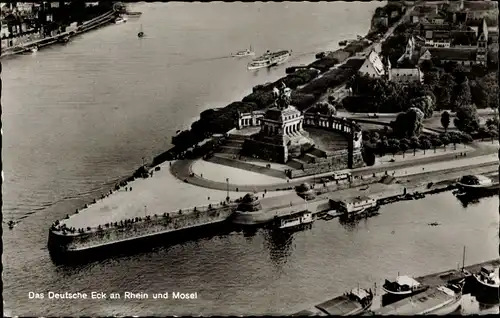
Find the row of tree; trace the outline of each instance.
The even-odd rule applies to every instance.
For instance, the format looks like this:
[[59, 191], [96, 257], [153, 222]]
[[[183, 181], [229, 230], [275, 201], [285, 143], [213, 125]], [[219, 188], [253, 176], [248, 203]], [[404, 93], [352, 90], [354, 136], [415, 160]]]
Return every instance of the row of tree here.
[[363, 132], [363, 140], [364, 158], [367, 165], [373, 165], [375, 162], [375, 155], [383, 156], [389, 153], [394, 156], [400, 152], [405, 156], [406, 152], [409, 150], [413, 150], [413, 155], [416, 154], [417, 149], [423, 150], [425, 155], [426, 150], [433, 149], [435, 153], [438, 147], [444, 146], [445, 151], [448, 145], [453, 144], [454, 148], [460, 143], [469, 143], [473, 141], [473, 139], [471, 135], [465, 133], [455, 132], [449, 132], [438, 135], [428, 135], [414, 136], [410, 138], [404, 138], [400, 139], [396, 138], [389, 138], [385, 135], [381, 135], [377, 132]]

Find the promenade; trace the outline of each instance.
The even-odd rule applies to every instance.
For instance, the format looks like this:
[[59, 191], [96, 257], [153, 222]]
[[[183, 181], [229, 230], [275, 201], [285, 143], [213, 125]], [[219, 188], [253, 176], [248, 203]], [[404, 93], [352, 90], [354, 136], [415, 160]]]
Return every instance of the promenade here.
[[[399, 158], [394, 162], [390, 162], [386, 159], [375, 166], [359, 168], [350, 170], [353, 176], [357, 177], [362, 176], [368, 176], [387, 172], [390, 174], [394, 173], [397, 175], [409, 175], [426, 171], [436, 171], [450, 169], [460, 167], [467, 167], [489, 163], [493, 164], [498, 163], [496, 151], [486, 148], [474, 150], [470, 148], [465, 149], [461, 146], [457, 145], [457, 150], [452, 150], [453, 146], [445, 153], [438, 155], [433, 155], [433, 150], [427, 150], [428, 155], [423, 155], [414, 159], [411, 153], [406, 154], [405, 159]], [[247, 183], [237, 184], [233, 183], [226, 167], [215, 164], [207, 165], [212, 171], [207, 175], [218, 176], [214, 179], [207, 179], [204, 171], [195, 171], [200, 174], [193, 174], [192, 166], [197, 160], [180, 160], [174, 162], [171, 167], [171, 171], [174, 176], [183, 181], [197, 186], [212, 189], [227, 190], [229, 185], [229, 191], [251, 192], [274, 191], [299, 185], [304, 182], [313, 183], [317, 182], [320, 178], [333, 175], [333, 172], [279, 182], [271, 183], [274, 178], [266, 176], [262, 178], [265, 182], [252, 184]], [[241, 173], [243, 175], [248, 172], [240, 169], [233, 168], [232, 173], [235, 174]], [[466, 157], [456, 157], [461, 152], [468, 152]], [[229, 184], [220, 178], [229, 176]], [[242, 175], [236, 180], [242, 180]], [[443, 151], [441, 148], [437, 151]], [[213, 169], [221, 169], [217, 171]]]

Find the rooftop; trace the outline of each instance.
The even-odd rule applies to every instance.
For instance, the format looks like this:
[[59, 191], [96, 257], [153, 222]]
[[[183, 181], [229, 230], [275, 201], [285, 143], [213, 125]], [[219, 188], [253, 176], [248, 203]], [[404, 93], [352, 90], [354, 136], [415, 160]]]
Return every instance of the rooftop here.
[[476, 59], [476, 47], [466, 48], [440, 48], [426, 47], [422, 47], [420, 57], [428, 50], [432, 57], [441, 60], [465, 61], [472, 61]]
[[420, 284], [420, 283], [411, 277], [404, 275], [402, 276], [398, 276], [396, 279], [396, 283], [401, 286], [407, 285], [408, 286], [419, 286]]
[[350, 198], [345, 199], [345, 202], [348, 203], [358, 203], [366, 201], [374, 200], [374, 199], [368, 196], [362, 195], [360, 196], [358, 196]]

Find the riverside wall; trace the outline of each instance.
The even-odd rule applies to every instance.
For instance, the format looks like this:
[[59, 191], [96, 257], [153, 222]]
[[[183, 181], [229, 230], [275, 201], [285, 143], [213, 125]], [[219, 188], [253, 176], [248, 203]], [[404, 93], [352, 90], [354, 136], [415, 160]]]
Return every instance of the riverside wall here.
[[153, 216], [138, 220], [132, 220], [92, 229], [79, 233], [73, 233], [52, 228], [49, 233], [49, 239], [48, 246], [52, 251], [61, 252], [76, 252], [105, 246], [158, 235], [172, 233], [187, 229], [193, 229], [200, 230], [202, 227], [217, 223], [224, 222], [236, 209], [237, 205], [232, 203], [205, 210], [191, 210], [192, 213], [186, 213], [173, 212], [168, 214]]

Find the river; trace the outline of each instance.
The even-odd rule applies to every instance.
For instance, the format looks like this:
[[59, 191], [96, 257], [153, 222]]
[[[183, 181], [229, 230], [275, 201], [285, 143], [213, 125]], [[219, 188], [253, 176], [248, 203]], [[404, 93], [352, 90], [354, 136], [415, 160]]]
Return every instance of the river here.
[[[336, 2], [332, 3], [143, 3], [132, 5], [131, 10], [143, 12], [142, 18], [119, 25], [111, 25], [80, 36], [64, 46], [53, 46], [31, 55], [16, 56], [2, 61], [3, 165], [5, 180], [3, 186], [3, 221], [15, 220], [20, 222], [12, 232], [4, 227], [3, 279], [5, 307], [14, 314], [23, 316], [76, 315], [100, 316], [117, 315], [229, 314], [290, 313], [327, 298], [356, 285], [367, 286], [404, 270], [413, 276], [455, 267], [461, 259], [463, 245], [468, 247], [467, 264], [498, 257], [498, 198], [487, 198], [465, 210], [451, 194], [442, 194], [414, 203], [404, 202], [384, 207], [380, 216], [347, 229], [336, 221], [316, 223], [312, 230], [298, 233], [284, 242], [261, 230], [251, 237], [237, 233], [140, 254], [70, 267], [53, 265], [48, 255], [46, 245], [49, 225], [107, 190], [120, 178], [129, 174], [142, 163], [170, 147], [171, 136], [179, 129], [187, 128], [202, 110], [225, 105], [248, 94], [253, 86], [282, 77], [287, 65], [311, 63], [317, 51], [336, 49], [338, 41], [368, 32], [371, 13], [384, 3]], [[198, 300], [33, 300], [28, 298], [28, 292], [46, 293], [50, 291], [59, 292], [198, 292]], [[289, 63], [268, 71], [247, 72], [247, 59], [232, 59], [228, 55], [251, 45], [259, 54], [266, 50], [292, 49], [294, 58]], [[165, 190], [184, 193], [172, 207], [186, 203], [186, 193], [192, 193], [193, 198], [206, 197], [204, 191], [174, 180]], [[147, 37], [140, 40], [135, 36], [141, 25]], [[429, 222], [441, 222], [442, 226], [428, 227]]]

